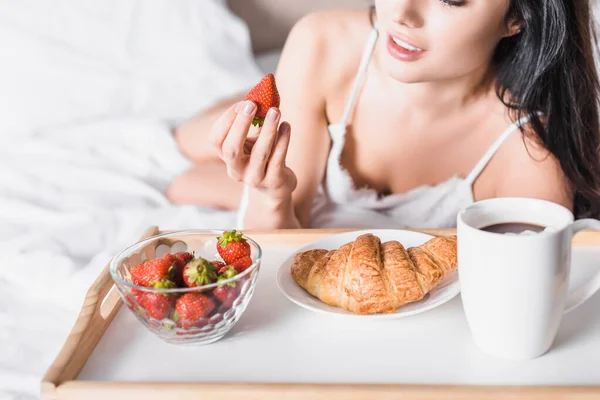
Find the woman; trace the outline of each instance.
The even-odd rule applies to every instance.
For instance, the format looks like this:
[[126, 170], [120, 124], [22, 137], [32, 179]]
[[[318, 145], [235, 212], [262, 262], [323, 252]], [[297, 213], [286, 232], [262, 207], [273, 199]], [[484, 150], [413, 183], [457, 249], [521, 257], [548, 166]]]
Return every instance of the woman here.
[[[342, 209], [347, 216], [369, 209], [399, 227], [454, 227], [457, 211], [475, 200], [510, 196], [535, 197], [557, 202], [573, 210], [578, 217], [599, 215], [600, 203], [598, 80], [594, 64], [594, 38], [590, 5], [584, 0], [377, 0], [373, 11], [330, 11], [308, 15], [293, 28], [283, 51], [276, 75], [282, 110], [272, 109], [259, 134], [251, 124], [256, 108], [252, 102], [230, 103], [213, 111], [220, 114], [208, 137], [193, 122], [178, 131], [179, 146], [200, 165], [173, 182], [168, 194], [174, 202], [192, 202], [235, 208], [239, 202], [241, 183], [224, 184], [226, 175], [251, 187], [245, 228], [297, 228], [320, 224], [317, 216]], [[206, 139], [212, 143], [212, 155], [206, 151]]]

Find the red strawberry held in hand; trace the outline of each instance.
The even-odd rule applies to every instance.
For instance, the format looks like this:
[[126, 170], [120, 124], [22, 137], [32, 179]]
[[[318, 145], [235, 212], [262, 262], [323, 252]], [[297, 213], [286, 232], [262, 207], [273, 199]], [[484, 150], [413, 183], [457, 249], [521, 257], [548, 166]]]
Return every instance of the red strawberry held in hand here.
[[160, 258], [160, 259], [149, 260], [143, 263], [133, 267], [129, 270], [133, 283], [136, 285], [150, 287], [155, 283], [166, 279], [172, 281], [175, 275], [175, 267], [173, 262], [169, 260]]
[[226, 264], [230, 264], [239, 259], [251, 255], [251, 249], [249, 243], [243, 237], [241, 232], [239, 233], [235, 230], [231, 231], [227, 231], [217, 238], [218, 240], [216, 247], [219, 254], [222, 257]]
[[262, 126], [268, 110], [273, 107], [278, 108], [280, 105], [280, 96], [276, 86], [274, 75], [270, 73], [263, 77], [259, 83], [250, 90], [246, 96], [246, 100], [253, 101], [257, 106], [257, 110], [252, 124], [256, 126]]
[[178, 298], [176, 302], [175, 309], [176, 310], [173, 317], [179, 327], [187, 329], [200, 319], [209, 315], [215, 309], [215, 304], [212, 299], [205, 295], [200, 293], [193, 293], [187, 293]]
[[193, 287], [214, 283], [217, 279], [217, 272], [215, 266], [203, 258], [199, 257], [200, 258], [191, 260], [183, 269], [183, 280], [186, 286]]

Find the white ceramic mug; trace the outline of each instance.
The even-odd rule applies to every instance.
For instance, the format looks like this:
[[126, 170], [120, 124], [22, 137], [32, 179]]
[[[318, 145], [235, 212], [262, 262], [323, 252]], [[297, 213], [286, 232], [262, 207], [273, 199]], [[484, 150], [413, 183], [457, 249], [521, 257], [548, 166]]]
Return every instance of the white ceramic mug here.
[[[530, 359], [544, 354], [552, 345], [563, 315], [584, 302], [600, 288], [600, 273], [572, 293], [568, 293], [568, 287], [571, 263], [571, 244], [574, 234], [584, 229], [600, 230], [600, 221], [592, 219], [574, 220], [573, 214], [563, 206], [543, 200], [522, 198], [497, 198], [477, 202], [460, 211], [457, 217], [458, 272], [463, 306], [467, 321], [475, 343], [485, 352], [499, 357], [513, 359]], [[544, 232], [528, 235], [509, 235], [485, 231], [480, 229], [499, 223], [525, 223], [549, 227]]]

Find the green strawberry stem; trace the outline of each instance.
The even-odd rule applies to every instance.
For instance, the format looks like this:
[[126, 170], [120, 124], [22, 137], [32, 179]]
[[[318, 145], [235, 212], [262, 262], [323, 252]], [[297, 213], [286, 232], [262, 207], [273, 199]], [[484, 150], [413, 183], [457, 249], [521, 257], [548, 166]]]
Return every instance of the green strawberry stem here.
[[168, 279], [163, 279], [158, 281], [154, 281], [151, 283], [151, 287], [158, 289], [164, 289], [175, 288], [176, 284], [172, 281]]
[[264, 122], [264, 118], [255, 117], [252, 122], [252, 125], [262, 127], [262, 126]]
[[[217, 280], [217, 282], [223, 281], [229, 279], [233, 277], [238, 273], [236, 269], [233, 267], [229, 266], [225, 271], [220, 274]], [[226, 284], [231, 287], [235, 287], [236, 286], [236, 282], [230, 282]], [[220, 288], [223, 285], [219, 285]]]
[[197, 259], [193, 260], [188, 264], [189, 268], [186, 269], [185, 274], [188, 277], [189, 281], [194, 282], [198, 285], [209, 284], [213, 282], [217, 279], [217, 275], [215, 266], [213, 264], [202, 258]]
[[237, 233], [236, 229], [231, 231], [227, 231], [222, 234], [222, 235], [217, 237], [222, 248], [224, 249], [228, 246], [227, 245], [233, 242], [240, 241], [244, 241], [242, 232]]

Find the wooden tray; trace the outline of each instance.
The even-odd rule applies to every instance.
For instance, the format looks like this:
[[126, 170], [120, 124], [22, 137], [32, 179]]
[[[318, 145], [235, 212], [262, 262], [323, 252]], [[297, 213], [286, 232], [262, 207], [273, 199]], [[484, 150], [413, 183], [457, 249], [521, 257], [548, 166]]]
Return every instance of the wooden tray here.
[[[107, 265], [89, 290], [78, 318], [62, 349], [43, 378], [41, 385], [42, 399], [142, 399], [146, 400], [157, 399], [303, 399], [398, 399], [471, 399], [494, 400], [498, 399], [583, 400], [600, 399], [600, 351], [589, 353], [586, 370], [595, 370], [591, 382], [572, 384], [568, 382], [541, 384], [529, 384], [524, 377], [521, 384], [456, 384], [449, 382], [443, 384], [431, 383], [373, 384], [369, 383], [351, 384], [321, 382], [317, 383], [293, 382], [234, 382], [204, 379], [203, 382], [194, 381], [152, 380], [126, 380], [117, 382], [108, 380], [80, 380], [78, 377], [121, 308], [122, 302], [113, 284]], [[282, 230], [245, 232], [265, 249], [284, 246], [290, 254], [297, 248], [316, 240], [343, 231], [339, 230]], [[600, 246], [600, 233], [587, 231], [577, 235], [573, 242], [574, 246]], [[598, 317], [592, 313], [593, 317], [580, 315], [576, 318], [595, 321], [591, 328], [588, 322], [587, 331], [594, 330], [593, 336], [586, 341], [600, 350], [600, 322]], [[530, 362], [528, 371], [542, 368], [546, 355]], [[451, 235], [455, 230], [422, 230], [418, 231], [436, 235]], [[160, 233], [155, 226], [145, 232], [143, 239]], [[479, 355], [475, 349], [472, 354], [464, 354], [475, 364]], [[424, 354], [427, 362], [436, 363], [435, 354]], [[573, 350], [564, 345], [557, 351], [564, 353]], [[503, 362], [505, 372], [516, 368]], [[463, 331], [462, 342], [467, 342], [471, 339]], [[124, 315], [128, 322], [135, 319], [130, 315]], [[572, 368], [577, 369], [580, 359], [573, 363]], [[311, 314], [289, 302], [290, 306]], [[154, 345], [158, 346], [162, 343], [157, 337]], [[594, 305], [587, 307], [588, 315]], [[493, 363], [495, 359], [487, 359], [487, 363]], [[122, 313], [130, 313], [124, 307]], [[388, 353], [380, 357], [391, 357]]]

